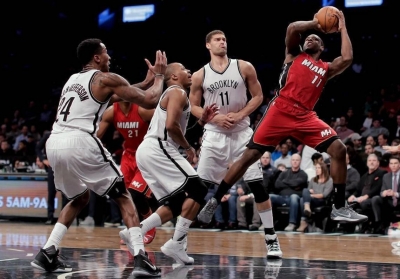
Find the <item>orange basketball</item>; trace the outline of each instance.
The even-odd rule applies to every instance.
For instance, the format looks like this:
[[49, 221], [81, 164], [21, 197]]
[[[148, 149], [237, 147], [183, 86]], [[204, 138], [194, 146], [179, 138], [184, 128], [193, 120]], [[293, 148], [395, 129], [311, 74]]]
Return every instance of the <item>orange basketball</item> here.
[[338, 18], [335, 14], [339, 14], [339, 10], [335, 7], [331, 6], [325, 6], [318, 11], [316, 16], [321, 27], [324, 33], [334, 33], [338, 31]]

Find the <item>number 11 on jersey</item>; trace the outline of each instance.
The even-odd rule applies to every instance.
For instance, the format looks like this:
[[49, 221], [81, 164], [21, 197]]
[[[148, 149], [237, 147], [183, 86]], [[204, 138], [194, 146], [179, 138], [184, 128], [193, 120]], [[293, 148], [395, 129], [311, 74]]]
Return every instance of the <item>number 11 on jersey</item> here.
[[[219, 93], [219, 95], [221, 98], [221, 104], [222, 106], [229, 105], [229, 102], [228, 91], [224, 92]], [[224, 94], [225, 96], [226, 101], [224, 102]], [[226, 105], [225, 103], [226, 102]]]
[[[312, 82], [310, 83], [315, 84], [319, 77], [320, 76], [315, 75], [315, 76]], [[320, 84], [322, 80], [322, 79], [321, 77], [316, 85], [317, 88]]]

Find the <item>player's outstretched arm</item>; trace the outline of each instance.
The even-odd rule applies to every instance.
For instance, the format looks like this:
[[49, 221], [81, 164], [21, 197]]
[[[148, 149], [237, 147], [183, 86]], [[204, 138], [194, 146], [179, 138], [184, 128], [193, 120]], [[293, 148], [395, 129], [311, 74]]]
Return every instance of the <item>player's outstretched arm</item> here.
[[96, 84], [104, 90], [111, 91], [110, 93], [116, 94], [118, 96], [123, 100], [135, 103], [145, 108], [150, 109], [155, 108], [162, 93], [164, 81], [164, 76], [167, 65], [167, 59], [165, 54], [160, 51], [157, 51], [156, 56], [156, 61], [154, 66], [148, 63], [150, 69], [155, 75], [154, 85], [145, 91], [138, 88], [129, 84], [129, 82], [124, 78], [114, 73], [101, 73], [96, 76]]
[[351, 41], [349, 37], [345, 23], [345, 19], [342, 11], [337, 14], [339, 21], [339, 26], [338, 30], [341, 34], [341, 55], [335, 59], [329, 64], [328, 79], [329, 79], [341, 73], [350, 66], [353, 60], [353, 50]]
[[201, 68], [200, 70], [192, 74], [192, 84], [190, 88], [189, 98], [191, 105], [191, 112], [195, 117], [200, 119], [202, 115], [203, 111], [203, 109], [201, 106], [201, 102], [203, 94], [202, 84], [203, 82], [204, 72], [204, 68]]

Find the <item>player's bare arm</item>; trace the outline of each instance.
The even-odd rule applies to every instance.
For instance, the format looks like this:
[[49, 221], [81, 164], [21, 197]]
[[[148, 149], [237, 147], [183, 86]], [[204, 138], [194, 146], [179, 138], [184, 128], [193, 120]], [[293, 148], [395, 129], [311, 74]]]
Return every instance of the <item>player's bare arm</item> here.
[[203, 82], [204, 72], [204, 68], [202, 68], [194, 73], [193, 74], [191, 78], [192, 78], [192, 84], [190, 88], [189, 98], [191, 105], [191, 112], [197, 119], [201, 118], [203, 112], [203, 108], [201, 106], [201, 102], [203, 94], [202, 84]]
[[141, 107], [139, 107], [138, 110], [139, 115], [142, 119], [142, 120], [146, 122], [150, 122], [154, 114], [155, 110], [156, 109], [145, 109]]
[[336, 58], [329, 64], [328, 75], [328, 79], [329, 79], [341, 73], [350, 66], [353, 60], [353, 51], [351, 41], [349, 37], [345, 23], [345, 19], [342, 11], [340, 11], [338, 15], [339, 22], [339, 26], [338, 30], [341, 34], [341, 56]]
[[99, 138], [102, 138], [107, 130], [109, 126], [113, 124], [114, 110], [114, 106], [112, 105], [108, 108], [107, 108], [103, 115], [100, 123], [99, 124], [99, 129], [97, 133], [97, 137]]
[[228, 113], [227, 116], [233, 118], [235, 124], [248, 116], [258, 108], [261, 104], [263, 100], [263, 95], [261, 85], [257, 77], [256, 71], [253, 65], [247, 61], [239, 60], [239, 64], [240, 70], [246, 82], [247, 86], [252, 98], [246, 105], [243, 109], [236, 113]]
[[155, 73], [155, 80], [153, 85], [145, 91], [129, 84], [129, 82], [124, 78], [117, 74], [108, 72], [106, 73], [97, 73], [92, 82], [92, 89], [93, 93], [98, 100], [103, 102], [107, 100], [111, 94], [115, 94], [125, 101], [132, 102], [149, 109], [155, 108], [162, 93], [167, 60], [165, 53], [161, 53], [161, 51], [157, 51], [156, 56], [156, 61], [153, 67], [147, 59], [146, 60], [150, 70]]
[[284, 63], [288, 63], [292, 61], [302, 50], [300, 45], [301, 41], [301, 34], [308, 30], [313, 29], [321, 29], [315, 16], [314, 19], [309, 21], [298, 21], [290, 23], [287, 28], [285, 42], [286, 48], [285, 53], [286, 57]]
[[[154, 82], [155, 76], [155, 74], [149, 69], [148, 68], [147, 73], [145, 79], [141, 82], [134, 84], [131, 85], [139, 88], [143, 90], [146, 90], [152, 86]], [[146, 62], [147, 63], [148, 59]]]

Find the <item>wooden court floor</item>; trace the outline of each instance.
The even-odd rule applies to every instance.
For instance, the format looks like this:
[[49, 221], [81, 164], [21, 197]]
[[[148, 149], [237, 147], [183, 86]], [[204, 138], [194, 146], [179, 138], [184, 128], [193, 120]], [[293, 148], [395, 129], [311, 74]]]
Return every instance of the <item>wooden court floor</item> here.
[[[189, 233], [188, 242], [188, 253], [195, 258], [195, 265], [188, 267], [175, 267], [173, 260], [160, 253], [160, 247], [173, 235], [173, 229], [159, 228], [155, 240], [145, 248], [163, 272], [162, 278], [304, 278], [400, 278], [400, 253], [392, 249], [391, 242], [399, 240], [387, 237], [375, 237], [360, 235], [346, 235], [278, 233], [283, 253], [283, 259], [272, 261], [265, 258], [266, 250], [262, 232], [221, 231], [215, 230], [192, 229]], [[84, 227], [71, 226], [61, 244], [61, 252], [75, 269], [71, 274], [49, 274], [40, 272], [31, 268], [29, 263], [44, 244], [53, 227], [34, 223], [19, 223], [3, 220], [0, 224], [0, 278], [129, 278], [133, 265], [132, 258], [124, 245], [119, 245], [118, 228]]]

